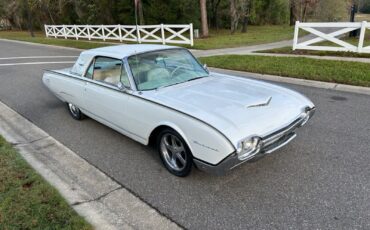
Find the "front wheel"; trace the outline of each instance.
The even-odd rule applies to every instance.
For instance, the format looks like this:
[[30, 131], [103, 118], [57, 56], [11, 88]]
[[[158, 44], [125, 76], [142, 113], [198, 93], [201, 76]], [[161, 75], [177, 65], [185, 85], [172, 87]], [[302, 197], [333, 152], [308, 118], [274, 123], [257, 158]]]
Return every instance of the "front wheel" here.
[[174, 175], [181, 177], [185, 177], [191, 172], [193, 159], [190, 150], [182, 137], [175, 131], [171, 129], [166, 129], [159, 133], [157, 143], [158, 151], [160, 155], [162, 161], [167, 170]]
[[76, 120], [82, 120], [84, 117], [84, 115], [77, 106], [76, 106], [73, 104], [69, 103], [67, 104], [70, 115]]

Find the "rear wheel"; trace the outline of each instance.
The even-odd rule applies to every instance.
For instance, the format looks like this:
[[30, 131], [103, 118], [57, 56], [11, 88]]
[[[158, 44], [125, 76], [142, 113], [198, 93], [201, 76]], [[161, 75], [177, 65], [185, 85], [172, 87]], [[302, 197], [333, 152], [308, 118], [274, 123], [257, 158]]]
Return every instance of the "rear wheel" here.
[[82, 120], [84, 117], [83, 113], [82, 113], [78, 107], [71, 103], [68, 103], [68, 109], [71, 116], [76, 120]]
[[174, 175], [181, 177], [185, 177], [191, 172], [193, 159], [191, 152], [183, 138], [175, 131], [171, 129], [162, 130], [158, 136], [157, 144], [158, 150], [162, 161], [167, 170]]

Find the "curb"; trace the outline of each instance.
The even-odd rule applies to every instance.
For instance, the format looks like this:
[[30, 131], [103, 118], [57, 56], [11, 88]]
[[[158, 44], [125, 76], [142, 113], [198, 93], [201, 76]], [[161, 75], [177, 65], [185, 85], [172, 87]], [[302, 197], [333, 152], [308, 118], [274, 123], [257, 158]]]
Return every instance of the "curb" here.
[[164, 216], [132, 193], [122, 185], [118, 183], [56, 140], [47, 133], [39, 128], [3, 103], [0, 101], [0, 134], [17, 149], [24, 159], [47, 181], [58, 190], [70, 205], [96, 229], [100, 230], [129, 229], [182, 229], [176, 223]]
[[286, 77], [280, 76], [247, 72], [232, 70], [209, 67], [210, 70], [224, 74], [228, 74], [235, 75], [241, 77], [245, 77], [252, 78], [260, 80], [264, 80], [277, 82], [293, 84], [324, 89], [329, 89], [337, 91], [354, 93], [361, 94], [370, 95], [370, 87], [366, 87], [356, 86], [341, 84], [325, 82], [295, 78]]

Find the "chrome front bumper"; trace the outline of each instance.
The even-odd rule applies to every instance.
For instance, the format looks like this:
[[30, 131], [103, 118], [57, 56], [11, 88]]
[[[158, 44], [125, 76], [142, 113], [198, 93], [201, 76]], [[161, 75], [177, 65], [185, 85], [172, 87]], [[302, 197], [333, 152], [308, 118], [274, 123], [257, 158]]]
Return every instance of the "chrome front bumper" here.
[[217, 165], [213, 165], [194, 158], [194, 162], [198, 169], [210, 173], [218, 175], [222, 175], [234, 168], [250, 160], [260, 158], [277, 150], [281, 148], [293, 140], [297, 135], [295, 132], [296, 129], [306, 124], [307, 121], [313, 116], [315, 112], [315, 107], [306, 111], [310, 114], [308, 119], [301, 117], [297, 119], [289, 125], [267, 136], [262, 139], [262, 147], [260, 151], [253, 156], [245, 160], [240, 160], [238, 156], [235, 152], [230, 155], [223, 160]]

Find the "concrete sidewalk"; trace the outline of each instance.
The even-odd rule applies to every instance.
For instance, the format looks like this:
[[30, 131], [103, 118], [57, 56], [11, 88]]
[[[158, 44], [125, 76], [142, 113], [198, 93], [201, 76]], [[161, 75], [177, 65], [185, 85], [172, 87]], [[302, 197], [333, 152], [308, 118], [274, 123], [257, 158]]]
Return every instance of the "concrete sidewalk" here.
[[56, 140], [47, 133], [39, 128], [6, 105], [0, 102], [0, 134], [17, 149], [25, 160], [44, 178], [57, 189], [72, 207], [98, 230], [133, 229], [182, 229], [177, 224], [160, 213], [123, 186]]
[[246, 46], [230, 48], [217, 49], [207, 50], [191, 50], [192, 53], [197, 57], [202, 57], [219, 55], [238, 54], [240, 55], [245, 54], [250, 54], [253, 52], [271, 49], [280, 48], [292, 45], [293, 41], [291, 40], [287, 40], [283, 41], [277, 42], [272, 43], [255, 45], [251, 46]]

